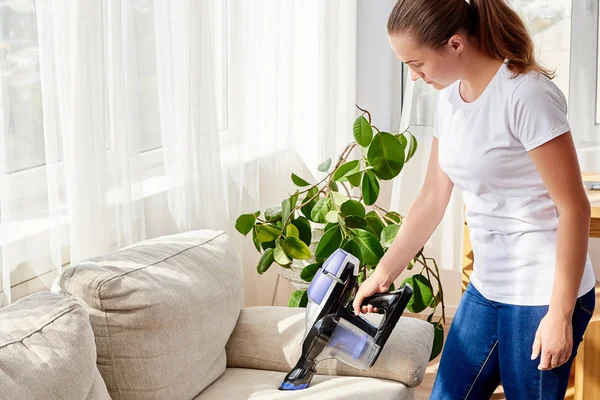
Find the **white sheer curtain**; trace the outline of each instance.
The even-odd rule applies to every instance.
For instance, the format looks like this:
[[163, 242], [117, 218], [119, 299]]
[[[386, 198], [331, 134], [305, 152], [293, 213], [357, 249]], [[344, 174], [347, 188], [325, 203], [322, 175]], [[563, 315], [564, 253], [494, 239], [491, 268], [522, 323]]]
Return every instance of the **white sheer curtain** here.
[[[3, 303], [9, 302], [32, 291], [46, 289], [63, 266], [150, 237], [201, 228], [228, 230], [244, 264], [246, 305], [272, 303], [277, 280], [276, 268], [259, 277], [254, 268], [259, 257], [249, 237], [242, 237], [233, 227], [238, 215], [276, 205], [295, 189], [289, 177], [292, 171], [311, 181], [323, 175], [315, 169], [324, 158], [335, 158], [352, 138], [352, 124], [355, 117], [356, 1], [310, 1], [245, 0], [241, 1], [145, 0], [11, 0], [13, 11], [22, 6], [35, 17], [32, 24], [39, 48], [31, 52], [36, 68], [43, 118], [41, 162], [34, 168], [17, 171], [6, 161], [24, 155], [26, 145], [6, 147], [0, 153], [0, 235]], [[9, 39], [8, 57], [0, 60], [0, 145], [10, 140], [15, 131], [15, 96], [9, 83], [22, 70], [12, 69], [11, 58], [17, 59]], [[27, 132], [27, 117], [17, 123]], [[21, 111], [25, 116], [36, 111], [29, 107]]]

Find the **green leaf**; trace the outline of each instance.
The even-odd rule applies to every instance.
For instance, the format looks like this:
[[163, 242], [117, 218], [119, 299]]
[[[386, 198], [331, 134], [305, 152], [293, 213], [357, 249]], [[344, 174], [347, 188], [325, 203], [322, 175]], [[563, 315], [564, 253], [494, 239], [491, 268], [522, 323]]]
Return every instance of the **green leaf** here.
[[276, 245], [275, 240], [273, 240], [269, 242], [265, 242], [261, 243], [261, 247], [265, 250], [269, 249], [267, 248], [272, 248], [274, 249]]
[[395, 290], [395, 286], [393, 282], [392, 282], [389, 287], [388, 291], [390, 291], [390, 292]]
[[376, 176], [370, 171], [366, 171], [364, 174], [362, 184], [362, 188], [363, 202], [367, 205], [371, 205], [375, 203], [378, 197], [380, 189], [380, 185], [378, 180]]
[[329, 185], [329, 187], [330, 187], [332, 191], [338, 192], [339, 190], [339, 188], [336, 182], [335, 181], [331, 181]]
[[[311, 212], [313, 208], [316, 204], [318, 200], [318, 197], [301, 207], [301, 211], [304, 215], [305, 217], [310, 219], [311, 215]], [[302, 202], [302, 204], [304, 203], [310, 198], [317, 194], [318, 190], [316, 187], [312, 187], [314, 188], [309, 189], [305, 198]]]
[[308, 246], [297, 237], [287, 237], [283, 242], [282, 246], [286, 254], [289, 254], [292, 258], [300, 260], [306, 260], [311, 258], [311, 252]]
[[334, 210], [333, 210], [331, 211], [330, 211], [326, 214], [325, 219], [327, 222], [334, 223], [338, 222], [338, 211]]
[[367, 229], [367, 223], [365, 219], [359, 216], [353, 215], [345, 218], [345, 225], [349, 228], [356, 228]]
[[360, 247], [357, 242], [352, 239], [351, 239], [345, 243], [341, 248], [351, 254], [357, 258], [358, 258], [362, 265], [363, 264], [364, 264]]
[[282, 210], [281, 205], [277, 205], [279, 206], [268, 207], [265, 211], [265, 219], [270, 222], [271, 221], [275, 220], [281, 217]]
[[289, 198], [290, 200], [290, 206], [292, 209], [296, 207], [297, 202], [299, 194], [299, 192], [297, 191]]
[[375, 174], [381, 179], [386, 180], [394, 179], [400, 172], [404, 164], [404, 149], [398, 140], [392, 135], [386, 132], [379, 132], [373, 139], [367, 154], [369, 165], [373, 166]]
[[331, 200], [327, 197], [323, 197], [319, 199], [319, 200], [313, 208], [311, 212], [311, 220], [318, 223], [325, 223], [325, 217], [327, 213], [331, 210]]
[[353, 239], [359, 246], [362, 258], [361, 260], [364, 264], [371, 265], [377, 265], [384, 253], [381, 244], [378, 239], [370, 232], [365, 230], [359, 229], [355, 229], [354, 232]]
[[284, 199], [281, 204], [282, 213], [281, 211], [282, 220], [283, 222], [287, 221], [288, 218], [291, 212], [291, 205], [289, 197], [288, 199]]
[[438, 325], [434, 324], [434, 340], [432, 348], [432, 351], [430, 355], [429, 361], [431, 361], [437, 357], [441, 352], [443, 347], [444, 337], [444, 332], [443, 325], [438, 323]]
[[333, 191], [331, 192], [330, 193], [330, 197], [335, 205], [339, 207], [342, 204], [349, 199], [348, 198], [347, 196], [343, 194], [338, 192]]
[[239, 232], [245, 236], [251, 231], [256, 221], [256, 218], [254, 214], [243, 214], [238, 217], [235, 224], [235, 227], [238, 231]]
[[302, 216], [301, 216], [290, 222], [297, 228], [299, 235], [298, 237], [308, 246], [310, 246], [312, 238], [312, 231], [310, 223], [308, 219]]
[[289, 307], [306, 307], [308, 300], [307, 294], [306, 290], [295, 290], [292, 294], [289, 301], [288, 306]]
[[362, 171], [358, 171], [360, 172], [353, 173], [346, 176], [346, 177], [348, 181], [351, 185], [352, 187], [356, 187], [360, 186], [360, 184], [362, 177], [363, 173]]
[[434, 308], [434, 310], [441, 301], [441, 291], [438, 291], [438, 292], [429, 305], [429, 307]]
[[380, 237], [383, 230], [385, 226], [377, 214], [373, 211], [370, 211], [365, 217], [365, 218], [368, 228], [371, 232], [375, 234], [376, 237]]
[[364, 207], [359, 201], [355, 200], [348, 200], [341, 205], [340, 210], [345, 216], [349, 216], [353, 215], [361, 217], [365, 217], [366, 212]]
[[333, 227], [324, 233], [319, 242], [315, 251], [315, 256], [321, 258], [326, 258], [330, 256], [334, 251], [340, 247], [342, 240], [342, 234], [341, 229], [339, 225]]
[[[401, 215], [396, 212], [390, 212], [384, 215], [386, 217], [393, 220], [396, 223], [401, 224], [402, 220], [402, 219]], [[386, 220], [387, 225], [388, 224], [392, 224], [392, 222]]]
[[263, 273], [267, 271], [272, 264], [274, 260], [274, 254], [273, 256], [274, 250], [270, 248], [265, 251], [261, 257], [257, 266], [257, 272], [262, 275]]
[[397, 134], [397, 139], [398, 139], [404, 150], [405, 148], [406, 150], [408, 140], [407, 139], [403, 134], [399, 134], [398, 136]]
[[292, 173], [291, 176], [291, 178], [294, 184], [300, 187], [303, 187], [311, 185], [305, 180], [296, 175], [297, 174]]
[[287, 225], [286, 230], [286, 237], [292, 237], [299, 238], [299, 231], [297, 227], [291, 223]]
[[330, 229], [336, 226], [340, 227], [339, 226], [339, 223], [332, 223], [330, 222], [326, 224], [323, 230], [323, 232], [327, 232]]
[[381, 241], [385, 247], [390, 247], [400, 228], [400, 225], [392, 224], [387, 226], [386, 226], [381, 233]]
[[373, 137], [373, 130], [367, 119], [363, 116], [359, 116], [355, 121], [353, 127], [353, 131], [355, 139], [361, 146], [365, 147], [369, 145]]
[[407, 308], [410, 312], [419, 313], [426, 309], [433, 299], [433, 293], [431, 284], [425, 276], [419, 274], [406, 278], [403, 282], [403, 284], [407, 283], [413, 288], [413, 294], [408, 303]]
[[285, 252], [283, 248], [279, 245], [277, 245], [274, 250], [273, 254], [275, 262], [282, 266], [288, 266], [291, 262], [291, 261]]
[[271, 225], [261, 224], [257, 224], [256, 227], [257, 236], [260, 242], [269, 242], [274, 240], [281, 234], [281, 230]]
[[328, 158], [320, 164], [318, 165], [317, 169], [322, 172], [327, 172], [330, 167], [332, 162], [331, 158]]
[[255, 247], [259, 253], [262, 253], [261, 246], [261, 244], [257, 236], [255, 227], [253, 227], [252, 232], [252, 237]]
[[341, 165], [335, 172], [333, 178], [333, 180], [338, 181], [342, 178], [345, 178], [347, 175], [352, 174], [358, 171], [360, 167], [360, 163], [359, 160], [354, 160], [349, 162], [348, 162]]
[[412, 133], [409, 132], [409, 138], [408, 143], [409, 141], [408, 153], [407, 153], [405, 162], [408, 162], [414, 155], [417, 149], [417, 140]]
[[300, 275], [301, 279], [307, 282], [311, 282], [319, 268], [321, 268], [322, 264], [323, 263], [315, 263], [305, 266], [302, 271]]

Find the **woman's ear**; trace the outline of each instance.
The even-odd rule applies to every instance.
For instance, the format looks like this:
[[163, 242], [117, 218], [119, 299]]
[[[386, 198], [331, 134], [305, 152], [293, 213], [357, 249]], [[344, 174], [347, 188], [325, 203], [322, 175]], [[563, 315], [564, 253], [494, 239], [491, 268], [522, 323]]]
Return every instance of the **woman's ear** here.
[[458, 34], [455, 34], [449, 39], [447, 43], [448, 49], [449, 50], [454, 53], [459, 54], [464, 50], [465, 43], [465, 39], [462, 35]]

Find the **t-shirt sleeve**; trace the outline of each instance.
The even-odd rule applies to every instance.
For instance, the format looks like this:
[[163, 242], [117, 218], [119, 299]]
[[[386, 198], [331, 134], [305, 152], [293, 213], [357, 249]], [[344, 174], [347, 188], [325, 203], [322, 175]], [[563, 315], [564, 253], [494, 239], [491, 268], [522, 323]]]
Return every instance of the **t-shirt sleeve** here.
[[550, 80], [542, 76], [529, 76], [519, 83], [513, 92], [512, 105], [514, 134], [527, 151], [531, 150], [571, 130], [567, 117], [567, 105], [565, 97], [557, 86]]

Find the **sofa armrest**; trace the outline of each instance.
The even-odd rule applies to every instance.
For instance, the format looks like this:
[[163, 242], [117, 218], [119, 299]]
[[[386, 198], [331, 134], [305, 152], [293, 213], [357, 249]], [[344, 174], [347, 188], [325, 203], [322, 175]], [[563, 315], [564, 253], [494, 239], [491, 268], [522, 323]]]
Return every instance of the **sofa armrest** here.
[[[235, 328], [226, 346], [227, 366], [287, 372], [296, 364], [301, 353], [301, 348], [304, 331], [305, 308], [297, 308], [260, 306], [242, 309]], [[429, 323], [415, 318], [401, 317], [376, 362], [371, 369], [363, 371], [352, 367], [336, 359], [325, 360], [317, 364], [317, 373], [329, 375], [358, 376], [372, 377], [396, 381], [411, 387], [419, 385], [423, 379], [431, 351], [433, 340], [433, 327]], [[367, 318], [375, 321], [381, 316], [370, 313]]]

